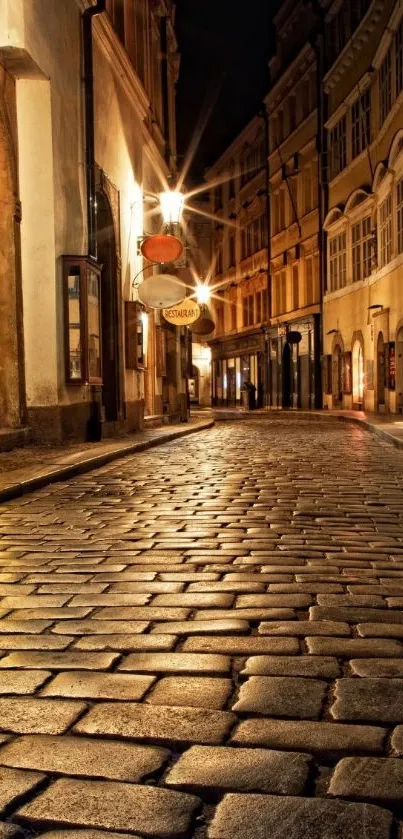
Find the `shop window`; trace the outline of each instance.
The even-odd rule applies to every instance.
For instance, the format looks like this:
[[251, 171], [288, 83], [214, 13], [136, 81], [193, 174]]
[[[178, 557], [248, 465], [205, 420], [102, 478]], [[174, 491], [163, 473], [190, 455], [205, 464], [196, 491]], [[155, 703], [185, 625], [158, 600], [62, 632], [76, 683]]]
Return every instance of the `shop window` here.
[[147, 344], [147, 316], [143, 309], [142, 305], [135, 301], [125, 301], [125, 360], [127, 369], [144, 369], [146, 366]]
[[380, 67], [379, 74], [379, 88], [380, 110], [380, 124], [382, 125], [386, 118], [392, 106], [392, 70], [391, 49], [389, 49]]
[[346, 234], [345, 232], [329, 239], [328, 245], [329, 263], [329, 271], [330, 291], [333, 291], [342, 288], [346, 285]]
[[403, 253], [403, 177], [397, 182], [397, 192], [396, 196], [397, 202], [397, 245], [398, 253]]
[[100, 269], [84, 257], [63, 257], [63, 264], [65, 343], [65, 374], [67, 383], [102, 382], [101, 355], [101, 311], [100, 288]]
[[371, 244], [372, 240], [371, 231], [371, 217], [368, 216], [352, 226], [352, 253], [353, 283], [366, 278], [371, 275]]
[[345, 168], [347, 161], [347, 127], [346, 118], [344, 115], [329, 133], [328, 138], [329, 174], [331, 180]]
[[353, 105], [351, 111], [352, 143], [352, 157], [353, 159], [369, 146], [371, 140], [370, 133], [370, 92], [368, 89]]
[[379, 213], [379, 235], [380, 239], [379, 260], [380, 268], [386, 265], [391, 261], [392, 253], [392, 199], [390, 193], [380, 206]]

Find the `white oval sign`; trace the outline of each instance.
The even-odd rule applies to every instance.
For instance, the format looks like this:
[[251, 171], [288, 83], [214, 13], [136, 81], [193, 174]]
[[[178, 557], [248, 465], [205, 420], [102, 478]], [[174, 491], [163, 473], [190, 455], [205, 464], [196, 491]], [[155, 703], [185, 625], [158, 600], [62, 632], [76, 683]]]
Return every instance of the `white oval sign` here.
[[196, 301], [190, 298], [187, 298], [171, 308], [163, 309], [163, 317], [171, 324], [179, 326], [184, 325], [189, 325], [195, 321], [200, 317], [200, 306]]
[[186, 294], [186, 286], [179, 278], [173, 275], [165, 274], [158, 274], [145, 279], [140, 285], [138, 289], [138, 293], [140, 301], [152, 308], [162, 309], [166, 307], [171, 307], [183, 300]]

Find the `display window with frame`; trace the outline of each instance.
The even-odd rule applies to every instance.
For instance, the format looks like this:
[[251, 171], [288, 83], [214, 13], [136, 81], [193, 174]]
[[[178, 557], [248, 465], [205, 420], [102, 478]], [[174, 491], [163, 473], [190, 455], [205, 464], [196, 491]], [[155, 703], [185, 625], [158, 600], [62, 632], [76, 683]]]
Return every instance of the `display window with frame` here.
[[80, 256], [63, 256], [63, 293], [65, 345], [65, 376], [67, 384], [82, 384], [87, 383], [102, 384], [101, 309], [101, 268], [88, 257]]

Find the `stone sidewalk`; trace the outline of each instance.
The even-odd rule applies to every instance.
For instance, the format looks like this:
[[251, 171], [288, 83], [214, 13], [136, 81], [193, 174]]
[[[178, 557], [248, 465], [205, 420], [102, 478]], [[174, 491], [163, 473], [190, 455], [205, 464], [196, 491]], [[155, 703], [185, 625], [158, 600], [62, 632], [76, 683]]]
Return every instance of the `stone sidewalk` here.
[[[321, 420], [319, 421], [336, 419], [340, 421], [354, 423], [363, 427], [400, 449], [403, 449], [403, 414], [375, 413], [353, 410], [338, 409], [330, 410], [313, 410], [305, 411], [297, 409], [284, 410], [273, 408], [263, 408], [251, 411], [241, 408], [226, 408], [220, 407], [210, 409], [211, 416], [217, 421], [241, 419], [259, 417], [276, 417], [288, 415], [303, 417], [304, 419]], [[198, 415], [203, 416], [202, 410]]]
[[0, 502], [14, 498], [57, 481], [67, 479], [99, 467], [125, 456], [148, 449], [213, 426], [214, 422], [209, 415], [203, 416], [196, 413], [185, 423], [179, 423], [150, 429], [120, 438], [116, 438], [95, 443], [72, 443], [57, 447], [31, 445], [0, 453]]
[[2, 504], [0, 533], [0, 837], [64, 839], [278, 839], [403, 839], [403, 454], [358, 426], [325, 421], [314, 422], [291, 415], [228, 423], [176, 440]]

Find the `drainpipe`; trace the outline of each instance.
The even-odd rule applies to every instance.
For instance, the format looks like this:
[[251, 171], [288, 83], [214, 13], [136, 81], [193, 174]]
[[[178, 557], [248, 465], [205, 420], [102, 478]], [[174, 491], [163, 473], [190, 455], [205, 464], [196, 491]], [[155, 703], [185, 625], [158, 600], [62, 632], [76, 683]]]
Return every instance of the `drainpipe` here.
[[[268, 298], [267, 302], [268, 322], [270, 325], [272, 314], [271, 275], [271, 226], [270, 183], [269, 160], [270, 149], [269, 134], [269, 115], [266, 107], [264, 104], [259, 114], [263, 120], [264, 124], [265, 156], [265, 185], [266, 207], [267, 250], [267, 294]], [[266, 408], [271, 404], [269, 366], [268, 338], [265, 331], [265, 388], [264, 401]]]
[[[84, 112], [85, 134], [85, 159], [87, 198], [87, 224], [88, 256], [97, 261], [97, 221], [96, 198], [95, 169], [95, 136], [94, 113], [93, 44], [92, 19], [106, 10], [106, 0], [98, 0], [95, 4], [86, 9], [82, 15], [83, 57], [84, 71]], [[91, 388], [90, 407], [90, 414], [87, 426], [87, 435], [89, 440], [95, 442], [102, 439], [102, 419], [101, 392], [102, 388], [94, 384]]]
[[87, 204], [88, 248], [89, 256], [97, 260], [97, 230], [96, 207], [95, 162], [95, 140], [93, 58], [92, 19], [106, 10], [106, 0], [98, 0], [95, 4], [86, 9], [82, 15], [83, 50], [84, 72], [84, 97], [85, 109], [84, 113], [85, 131], [85, 164], [86, 170]]
[[161, 71], [162, 93], [163, 119], [164, 124], [165, 146], [165, 160], [170, 169], [171, 160], [170, 131], [169, 87], [168, 76], [169, 71], [168, 64], [168, 17], [162, 17], [160, 21], [160, 35], [161, 57]]
[[319, 259], [320, 281], [320, 311], [319, 324], [315, 323], [314, 334], [315, 384], [314, 407], [320, 410], [323, 406], [322, 381], [322, 362], [324, 346], [323, 335], [323, 299], [327, 286], [327, 236], [323, 226], [328, 210], [329, 196], [327, 165], [327, 136], [325, 126], [327, 119], [327, 97], [324, 92], [323, 85], [323, 80], [325, 72], [324, 14], [323, 8], [317, 0], [304, 0], [304, 5], [311, 5], [317, 21], [309, 39], [316, 58], [317, 121], [316, 145], [318, 156], [318, 202], [319, 224]]

